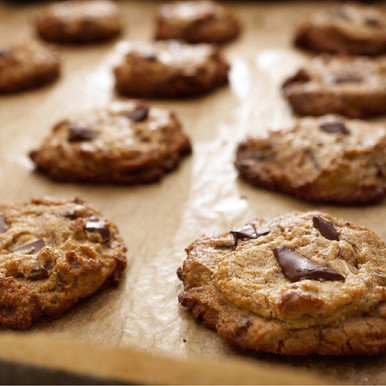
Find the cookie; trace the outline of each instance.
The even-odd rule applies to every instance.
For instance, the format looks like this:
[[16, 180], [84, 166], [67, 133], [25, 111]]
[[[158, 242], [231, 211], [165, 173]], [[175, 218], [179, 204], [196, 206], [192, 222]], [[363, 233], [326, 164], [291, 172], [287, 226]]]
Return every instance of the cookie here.
[[382, 199], [386, 194], [386, 126], [358, 120], [352, 120], [337, 116], [326, 116], [318, 118], [307, 117], [299, 120], [290, 128], [279, 130], [271, 130], [265, 135], [254, 138], [249, 138], [239, 144], [236, 153], [235, 165], [241, 177], [257, 186], [273, 190], [279, 190], [307, 200], [344, 204], [355, 204], [366, 203]]
[[9, 93], [26, 90], [38, 87], [52, 82], [58, 78], [60, 74], [60, 59], [59, 54], [55, 48], [51, 46], [33, 39], [30, 39], [10, 45], [0, 45], [0, 93]]
[[190, 97], [207, 93], [212, 90], [227, 83], [229, 67], [222, 57], [218, 48], [214, 46], [205, 44], [190, 45], [175, 41], [162, 41], [153, 43], [134, 44], [128, 43], [125, 56], [122, 61], [114, 70], [116, 81], [116, 88], [120, 94], [127, 96], [154, 98], [173, 98]]
[[113, 183], [130, 184], [151, 182], [159, 180], [163, 174], [176, 168], [184, 155], [190, 153], [191, 147], [189, 140], [182, 130], [179, 122], [175, 114], [169, 110], [151, 107], [146, 102], [133, 102], [113, 102], [109, 106], [70, 119], [64, 120], [55, 125], [51, 133], [45, 140], [39, 149], [30, 152], [30, 157], [40, 171], [57, 181], [71, 181], [101, 183]]
[[67, 1], [53, 4], [46, 6], [36, 18], [36, 28], [38, 35], [46, 41], [64, 44], [75, 44], [101, 42], [113, 39], [121, 33], [121, 25], [118, 8], [113, 2], [106, 0], [91, 0], [89, 1]]
[[239, 34], [240, 28], [240, 23], [231, 9], [218, 3], [210, 1], [184, 1], [164, 4], [158, 9], [157, 16], [156, 39], [174, 39], [183, 40], [192, 43], [213, 43], [218, 44], [226, 42], [233, 39]]
[[184, 285], [184, 289], [179, 296], [179, 302], [191, 310], [196, 321], [209, 328], [217, 330], [218, 334], [229, 342], [243, 348], [287, 355], [306, 355], [314, 353], [324, 355], [375, 355], [386, 351], [386, 246], [376, 234], [362, 226], [315, 211], [303, 213], [290, 213], [269, 221], [254, 220], [242, 228], [218, 235], [205, 236], [197, 240], [187, 248], [187, 258], [177, 272]]
[[88, 297], [109, 282], [118, 284], [120, 275], [126, 265], [126, 249], [115, 225], [106, 219], [94, 208], [79, 198], [64, 200], [41, 198], [27, 202], [0, 206], [0, 326], [8, 328], [21, 329], [28, 329], [33, 322], [44, 316], [58, 316], [78, 302], [82, 298]]
[[295, 44], [299, 46], [318, 51], [323, 51], [356, 55], [376, 55], [386, 53], [386, 11], [380, 7], [376, 7], [357, 3], [353, 4], [348, 3], [338, 5], [331, 9], [319, 11], [305, 16], [298, 23], [295, 36]]
[[284, 95], [288, 100], [295, 112], [301, 115], [322, 115], [334, 113], [356, 118], [370, 117], [386, 113], [386, 58], [372, 59], [364, 57], [331, 56], [325, 54], [316, 58], [308, 65], [302, 67], [292, 76], [285, 81], [282, 88]]

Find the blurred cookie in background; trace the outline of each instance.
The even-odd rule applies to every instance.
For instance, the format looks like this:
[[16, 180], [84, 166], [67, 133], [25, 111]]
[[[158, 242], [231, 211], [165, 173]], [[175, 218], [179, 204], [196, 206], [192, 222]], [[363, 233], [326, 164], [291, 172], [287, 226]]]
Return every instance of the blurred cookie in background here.
[[156, 39], [180, 39], [192, 43], [198, 43], [202, 42], [219, 44], [233, 39], [240, 33], [240, 24], [234, 13], [230, 8], [218, 3], [210, 1], [179, 1], [181, 2], [168, 3], [161, 6], [158, 11], [157, 16]]
[[46, 41], [67, 44], [96, 43], [111, 40], [120, 34], [122, 28], [119, 14], [119, 10], [115, 3], [108, 0], [95, 0], [85, 1], [67, 1], [51, 4], [42, 9], [36, 19], [36, 28], [38, 35]]

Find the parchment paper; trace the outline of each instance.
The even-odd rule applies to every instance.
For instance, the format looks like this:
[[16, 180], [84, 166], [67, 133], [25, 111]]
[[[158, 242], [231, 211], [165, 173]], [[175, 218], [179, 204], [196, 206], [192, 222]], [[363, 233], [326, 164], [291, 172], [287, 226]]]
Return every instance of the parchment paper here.
[[[294, 21], [307, 10], [331, 6], [331, 2], [275, 2], [255, 3], [232, 2], [243, 23], [243, 32], [239, 39], [224, 48], [224, 53], [232, 65], [230, 85], [207, 96], [183, 101], [153, 101], [154, 105], [172, 108], [177, 112], [193, 144], [194, 152], [180, 167], [157, 184], [131, 187], [58, 184], [35, 172], [27, 156], [28, 151], [38, 146], [55, 122], [69, 115], [101, 106], [115, 98], [111, 69], [123, 45], [117, 41], [99, 46], [62, 47], [63, 73], [59, 82], [42, 89], [0, 98], [0, 200], [5, 203], [45, 195], [60, 197], [80, 196], [94, 204], [108, 218], [117, 224], [127, 245], [129, 265], [118, 288], [105, 290], [82, 302], [58, 320], [45, 320], [38, 323], [29, 331], [14, 335], [4, 331], [0, 333], [0, 358], [61, 368], [138, 382], [195, 383], [310, 383], [319, 382], [386, 383], [385, 356], [370, 358], [335, 358], [312, 356], [304, 358], [291, 358], [239, 350], [227, 344], [214, 332], [195, 324], [190, 313], [178, 305], [177, 295], [183, 288], [175, 273], [185, 257], [184, 249], [202, 234], [221, 232], [244, 224], [254, 217], [271, 218], [288, 211], [318, 208], [334, 215], [358, 222], [374, 230], [386, 241], [386, 228], [383, 224], [386, 213], [385, 200], [377, 205], [357, 207], [321, 206], [303, 202], [292, 197], [255, 188], [239, 180], [233, 165], [235, 145], [246, 136], [270, 127], [287, 125], [294, 117], [280, 94], [280, 85], [284, 78], [313, 56], [293, 48], [291, 43]], [[119, 5], [126, 25], [122, 40], [145, 41], [152, 39], [155, 9], [160, 3], [149, 1], [121, 1]], [[31, 21], [42, 4], [37, 3], [18, 6], [2, 3], [0, 7], [0, 42], [18, 40], [33, 33]], [[92, 353], [85, 348], [90, 343], [96, 347]]]

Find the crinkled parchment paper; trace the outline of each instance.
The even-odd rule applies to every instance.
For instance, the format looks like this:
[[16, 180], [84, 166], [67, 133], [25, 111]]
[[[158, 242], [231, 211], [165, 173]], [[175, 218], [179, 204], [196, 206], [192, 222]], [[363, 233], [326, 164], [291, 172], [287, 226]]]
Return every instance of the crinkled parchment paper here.
[[[184, 249], [200, 235], [228, 230], [242, 225], [254, 217], [271, 218], [288, 211], [318, 208], [334, 215], [358, 222], [375, 231], [386, 241], [386, 203], [360, 207], [318, 206], [281, 194], [253, 188], [238, 179], [233, 164], [236, 143], [248, 134], [256, 133], [269, 127], [287, 125], [294, 117], [280, 94], [280, 83], [300, 64], [309, 60], [311, 56], [292, 47], [291, 40], [294, 22], [301, 13], [316, 8], [330, 6], [330, 2], [233, 2], [234, 6], [243, 22], [243, 34], [223, 49], [232, 66], [229, 85], [207, 96], [183, 101], [154, 101], [155, 105], [175, 109], [193, 143], [194, 151], [180, 167], [157, 184], [131, 187], [64, 184], [55, 183], [35, 173], [27, 155], [28, 151], [38, 146], [55, 122], [72, 114], [98, 107], [117, 97], [113, 90], [112, 67], [124, 46], [117, 41], [99, 46], [62, 47], [63, 73], [59, 81], [43, 89], [0, 98], [0, 202], [22, 201], [34, 196], [49, 195], [60, 197], [80, 196], [94, 204], [107, 217], [118, 225], [128, 248], [128, 267], [118, 288], [105, 290], [82, 302], [59, 319], [39, 321], [30, 331], [14, 334], [4, 331], [0, 332], [0, 358], [31, 363], [137, 382], [156, 383], [313, 383], [317, 382], [386, 383], [385, 356], [370, 358], [328, 358], [320, 357], [292, 358], [242, 351], [227, 344], [214, 332], [195, 324], [189, 312], [178, 305], [177, 296], [182, 287], [175, 273], [185, 257]], [[160, 3], [149, 1], [123, 1], [119, 3], [125, 23], [124, 40], [145, 41], [152, 39], [155, 8]], [[32, 34], [31, 21], [41, 5], [28, 3], [18, 6], [4, 3], [0, 5], [0, 42], [13, 41]], [[93, 351], [87, 347], [90, 343], [96, 347]]]

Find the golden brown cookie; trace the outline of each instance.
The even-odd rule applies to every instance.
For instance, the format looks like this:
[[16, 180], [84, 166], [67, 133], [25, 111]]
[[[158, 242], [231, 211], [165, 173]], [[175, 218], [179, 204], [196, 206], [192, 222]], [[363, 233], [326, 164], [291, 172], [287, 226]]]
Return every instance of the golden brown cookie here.
[[71, 43], [91, 43], [111, 40], [120, 34], [121, 30], [121, 25], [118, 8], [112, 1], [106, 0], [82, 0], [78, 1], [68, 1], [51, 4], [42, 9], [36, 20], [36, 29], [40, 37], [47, 41], [66, 44]]
[[229, 342], [243, 348], [289, 355], [306, 355], [314, 353], [324, 355], [374, 355], [386, 352], [386, 246], [378, 236], [363, 226], [315, 211], [303, 213], [296, 212], [284, 215], [269, 221], [255, 220], [240, 229], [218, 235], [206, 236], [197, 240], [187, 248], [187, 258], [177, 272], [185, 287], [179, 297], [180, 303], [191, 310], [196, 321], [209, 328], [217, 330], [218, 334]]
[[352, 120], [337, 116], [326, 116], [318, 118], [304, 118], [299, 120], [290, 128], [279, 130], [270, 130], [267, 134], [247, 139], [238, 145], [235, 164], [242, 178], [257, 186], [285, 192], [306, 200], [320, 201], [343, 204], [356, 204], [365, 203], [382, 199], [386, 194], [386, 127], [381, 124], [376, 124], [358, 120]]
[[316, 58], [310, 63], [302, 67], [284, 82], [282, 89], [284, 95], [288, 100], [295, 112], [301, 115], [320, 115], [336, 113], [355, 118], [360, 118], [386, 114], [386, 58], [374, 59], [363, 57], [350, 57], [342, 55], [332, 56], [325, 54]]
[[10, 45], [0, 45], [0, 94], [21, 91], [38, 87], [52, 82], [58, 78], [60, 73], [60, 59], [58, 51], [54, 47], [33, 39], [29, 39]]
[[229, 67], [222, 57], [218, 47], [206, 44], [191, 45], [175, 41], [161, 41], [152, 44], [148, 43], [127, 44], [126, 53], [122, 61], [114, 70], [116, 82], [116, 88], [120, 94], [127, 96], [153, 98], [173, 98], [190, 97], [207, 93], [214, 89], [227, 83]]
[[0, 206], [0, 325], [7, 328], [24, 329], [29, 328], [33, 322], [44, 316], [58, 316], [71, 307], [81, 299], [90, 296], [107, 282], [118, 283], [120, 275], [126, 264], [126, 249], [115, 225], [104, 218], [99, 212], [79, 198], [71, 200], [62, 200], [46, 198], [39, 198], [27, 202]]
[[156, 39], [174, 39], [183, 40], [192, 43], [213, 43], [217, 44], [226, 42], [234, 38], [239, 34], [240, 28], [240, 24], [233, 11], [229, 8], [221, 4], [211, 1], [182, 1], [171, 3], [166, 3], [159, 8], [157, 15], [157, 22]]
[[182, 130], [179, 120], [172, 111], [149, 106], [146, 102], [132, 102], [126, 101], [112, 103], [106, 107], [62, 121], [54, 126], [51, 133], [44, 141], [39, 149], [30, 152], [30, 157], [40, 171], [57, 181], [75, 181], [82, 182], [130, 184], [151, 182], [159, 180], [164, 174], [176, 168], [179, 164], [182, 157], [191, 152], [191, 146], [189, 140]]
[[331, 9], [319, 11], [304, 16], [299, 22], [296, 30], [295, 43], [299, 46], [304, 47], [318, 51], [324, 51], [351, 54], [356, 55], [360, 54], [369, 55], [376, 55], [386, 53], [386, 13], [384, 8], [357, 3], [348, 3], [338, 5]]

